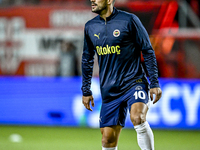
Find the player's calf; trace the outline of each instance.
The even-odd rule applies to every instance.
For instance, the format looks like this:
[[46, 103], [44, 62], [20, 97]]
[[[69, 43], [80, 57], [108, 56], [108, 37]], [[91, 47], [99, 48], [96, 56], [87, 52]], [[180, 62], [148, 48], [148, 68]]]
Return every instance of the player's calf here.
[[154, 150], [154, 136], [152, 131], [147, 121], [139, 125], [137, 125], [134, 127], [137, 133], [137, 138], [138, 144], [141, 149], [142, 150]]
[[137, 133], [137, 138], [138, 144], [141, 149], [142, 150], [154, 150], [154, 136], [152, 131], [147, 121], [146, 120], [146, 115], [148, 110], [148, 106], [144, 103], [138, 102], [140, 103], [136, 103], [132, 104], [131, 108], [130, 117], [135, 129]]

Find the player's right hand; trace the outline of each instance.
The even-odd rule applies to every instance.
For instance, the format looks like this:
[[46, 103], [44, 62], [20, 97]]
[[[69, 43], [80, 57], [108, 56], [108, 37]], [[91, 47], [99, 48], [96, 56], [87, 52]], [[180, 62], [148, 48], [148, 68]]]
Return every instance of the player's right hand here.
[[82, 102], [86, 109], [89, 109], [87, 110], [93, 111], [90, 106], [90, 101], [91, 103], [91, 104], [94, 108], [94, 100], [92, 95], [90, 96], [82, 96]]

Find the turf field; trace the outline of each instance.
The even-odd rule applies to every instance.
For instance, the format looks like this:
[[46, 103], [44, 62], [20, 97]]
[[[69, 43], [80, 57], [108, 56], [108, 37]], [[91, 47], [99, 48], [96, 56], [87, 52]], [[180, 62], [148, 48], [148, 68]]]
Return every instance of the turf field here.
[[[99, 129], [83, 128], [56, 127], [32, 127], [22, 126], [24, 127], [16, 126], [0, 126], [0, 150], [101, 150], [101, 135]], [[155, 149], [158, 150], [200, 150], [200, 131], [182, 131], [160, 130], [154, 130], [155, 142]], [[136, 132], [132, 129], [123, 129], [120, 137], [119, 141], [118, 150], [139, 150], [136, 140]], [[14, 134], [18, 134], [20, 136], [13, 139], [9, 136]], [[19, 137], [20, 137], [21, 136], [21, 141]]]

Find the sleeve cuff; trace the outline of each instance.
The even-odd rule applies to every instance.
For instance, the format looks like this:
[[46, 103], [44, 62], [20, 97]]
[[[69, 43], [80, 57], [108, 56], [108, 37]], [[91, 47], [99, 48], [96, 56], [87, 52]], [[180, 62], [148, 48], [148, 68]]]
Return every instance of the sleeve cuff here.
[[155, 83], [157, 84], [152, 84], [154, 85], [150, 84], [150, 88], [156, 88], [160, 87], [159, 83]]
[[92, 91], [86, 93], [82, 93], [83, 96], [91, 96], [92, 95]]

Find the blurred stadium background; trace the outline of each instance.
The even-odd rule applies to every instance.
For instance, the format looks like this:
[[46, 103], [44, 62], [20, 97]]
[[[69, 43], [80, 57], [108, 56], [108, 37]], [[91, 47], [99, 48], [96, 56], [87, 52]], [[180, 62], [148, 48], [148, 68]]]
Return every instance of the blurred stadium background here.
[[[87, 150], [101, 149], [101, 135], [98, 127], [99, 113], [101, 102], [101, 98], [99, 88], [97, 60], [95, 61], [94, 78], [92, 82], [92, 88], [95, 100], [94, 112], [87, 112], [82, 105], [81, 101], [81, 58], [83, 42], [83, 34], [84, 24], [96, 14], [91, 13], [89, 0], [0, 0], [0, 150]], [[163, 97], [156, 105], [152, 105], [149, 111], [147, 118], [154, 132], [155, 138], [155, 148], [161, 150], [200, 150], [200, 144], [200, 61], [200, 1], [194, 0], [116, 0], [116, 7], [136, 14], [141, 20], [148, 32], [157, 57], [161, 87], [163, 91]], [[130, 122], [129, 116], [127, 116], [126, 125], [122, 132], [119, 143], [119, 150], [128, 150], [132, 149], [139, 150], [136, 140], [136, 134]]]

